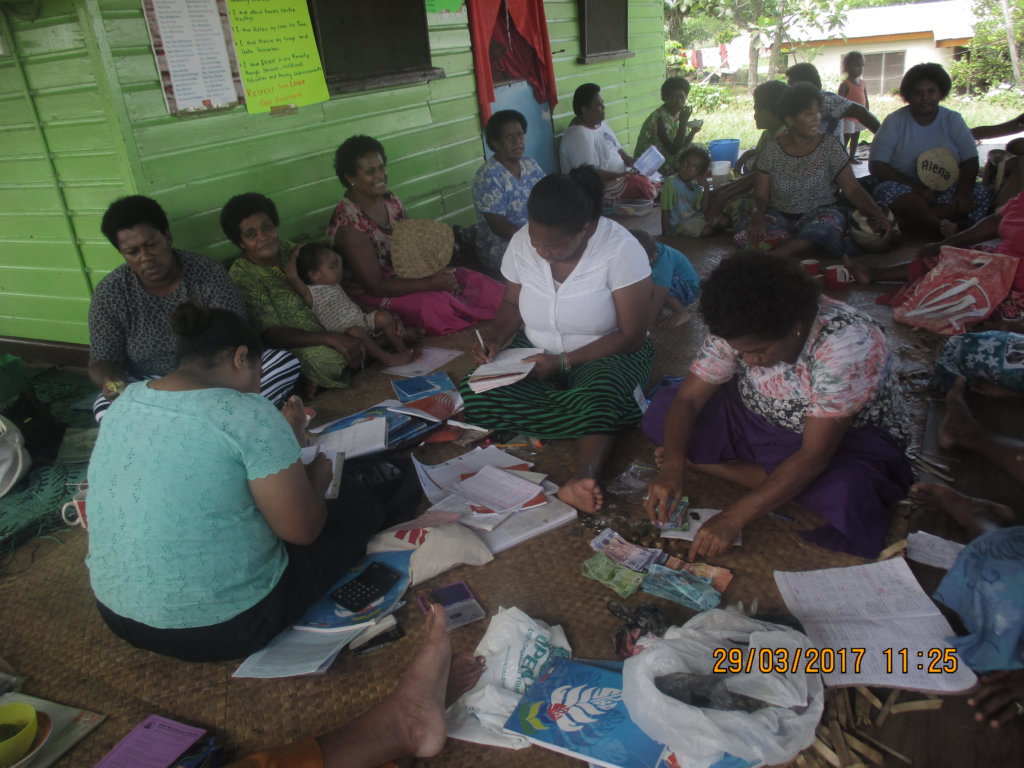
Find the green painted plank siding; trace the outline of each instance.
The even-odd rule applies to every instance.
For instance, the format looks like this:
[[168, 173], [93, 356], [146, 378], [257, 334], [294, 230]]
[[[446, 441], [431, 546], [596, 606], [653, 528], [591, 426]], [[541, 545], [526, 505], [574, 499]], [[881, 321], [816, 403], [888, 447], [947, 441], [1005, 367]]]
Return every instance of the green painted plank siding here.
[[[29, 22], [7, 13], [5, 22], [11, 38], [13, 56], [0, 59], [0, 121], [4, 126], [4, 140], [0, 155], [0, 307], [0, 336], [17, 336], [67, 342], [87, 342], [86, 314], [92, 286], [78, 243], [81, 234], [93, 231], [111, 196], [128, 188], [117, 148], [111, 140], [117, 130], [97, 83], [107, 75], [89, 47], [89, 30], [82, 20], [80, 0], [41, 0], [37, 19]], [[101, 188], [106, 194], [91, 195]]]
[[[0, 123], [10, 140], [0, 147], [0, 291], [0, 335], [86, 342], [86, 310], [92, 286], [121, 261], [99, 231], [99, 219], [110, 201], [127, 193], [142, 192], [158, 199], [170, 215], [176, 243], [223, 261], [234, 256], [234, 248], [224, 240], [218, 221], [219, 209], [231, 195], [260, 190], [278, 203], [284, 236], [322, 237], [331, 211], [344, 190], [333, 173], [333, 154], [340, 141], [363, 132], [382, 140], [388, 153], [391, 185], [413, 215], [466, 224], [473, 220], [471, 180], [483, 157], [467, 12], [427, 15], [433, 64], [446, 72], [444, 79], [337, 96], [288, 116], [250, 115], [242, 108], [193, 118], [168, 116], [139, 0], [43, 0], [37, 22], [12, 21], [15, 48], [30, 86], [12, 86], [12, 61], [0, 58]], [[658, 90], [664, 74], [662, 0], [630, 0], [630, 45], [634, 58], [588, 65], [578, 64], [579, 46], [576, 0], [545, 1], [560, 101], [553, 116], [557, 135], [571, 118], [571, 93], [581, 82], [600, 82], [609, 106], [609, 122], [629, 149], [643, 119], [659, 103]], [[33, 105], [43, 125], [37, 130]]]
[[217, 223], [220, 206], [233, 194], [256, 189], [273, 198], [281, 210], [283, 234], [323, 236], [330, 212], [344, 190], [333, 173], [333, 153], [343, 139], [358, 132], [373, 135], [385, 143], [393, 189], [415, 214], [455, 221], [472, 221], [472, 201], [465, 195], [441, 194], [447, 188], [467, 190], [483, 155], [476, 105], [467, 12], [431, 15], [428, 20], [433, 64], [444, 69], [447, 77], [430, 82], [336, 96], [326, 103], [307, 107], [290, 116], [249, 115], [242, 107], [225, 113], [186, 119], [168, 116], [152, 59], [138, 49], [148, 43], [141, 10], [118, 0], [97, 1], [112, 59], [112, 74], [118, 86], [138, 160], [137, 189], [160, 200], [172, 219], [177, 243], [223, 261], [233, 256], [235, 248], [225, 241]]
[[572, 118], [572, 94], [579, 85], [590, 81], [600, 85], [607, 109], [607, 120], [627, 152], [631, 153], [643, 121], [660, 103], [660, 87], [665, 77], [663, 3], [649, 0], [628, 0], [628, 44], [635, 57], [581, 65], [577, 60], [581, 52], [576, 0], [546, 0], [545, 6], [552, 49], [561, 52], [553, 55], [559, 100], [553, 116], [556, 136], [560, 136]]

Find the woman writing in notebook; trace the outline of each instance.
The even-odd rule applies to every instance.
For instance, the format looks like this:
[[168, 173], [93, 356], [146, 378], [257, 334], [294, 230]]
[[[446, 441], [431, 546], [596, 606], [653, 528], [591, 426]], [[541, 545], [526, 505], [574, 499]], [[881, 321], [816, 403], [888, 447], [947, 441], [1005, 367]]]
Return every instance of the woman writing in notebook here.
[[477, 363], [484, 363], [504, 347], [540, 348], [540, 352], [524, 359], [535, 364], [529, 376], [511, 385], [475, 395], [464, 381], [461, 387], [468, 421], [495, 429], [510, 429], [543, 439], [568, 438], [577, 441], [573, 477], [559, 492], [559, 498], [584, 512], [594, 512], [603, 506], [598, 480], [619, 431], [636, 423], [641, 415], [638, 399], [650, 376], [654, 347], [645, 333], [652, 290], [648, 257], [638, 242], [625, 228], [601, 216], [602, 182], [592, 167], [582, 167], [567, 175], [550, 175], [536, 184], [527, 204], [528, 224], [512, 237], [501, 266], [508, 285], [490, 337], [484, 339], [485, 347], [473, 349]]
[[331, 479], [331, 465], [322, 455], [304, 468], [298, 442], [306, 424], [301, 402], [293, 396], [280, 411], [258, 394], [262, 345], [258, 333], [234, 312], [184, 303], [171, 315], [171, 328], [178, 337], [177, 368], [162, 379], [132, 383], [109, 408], [89, 466], [89, 566], [91, 583], [101, 616], [114, 633], [135, 646], [192, 662], [239, 658], [259, 649], [296, 620], [363, 554], [367, 540], [387, 522], [379, 500], [356, 489], [345, 489], [345, 506], [359, 509], [358, 516], [330, 510], [322, 497]]

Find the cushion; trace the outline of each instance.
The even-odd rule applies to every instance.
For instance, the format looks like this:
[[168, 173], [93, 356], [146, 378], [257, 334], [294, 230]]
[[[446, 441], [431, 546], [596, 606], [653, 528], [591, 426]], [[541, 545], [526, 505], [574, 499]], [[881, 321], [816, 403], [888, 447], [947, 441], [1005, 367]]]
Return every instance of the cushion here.
[[475, 532], [457, 522], [427, 528], [411, 527], [406, 524], [393, 527], [379, 533], [368, 542], [367, 553], [414, 549], [410, 564], [411, 585], [416, 585], [460, 564], [483, 565], [494, 559], [488, 548]]

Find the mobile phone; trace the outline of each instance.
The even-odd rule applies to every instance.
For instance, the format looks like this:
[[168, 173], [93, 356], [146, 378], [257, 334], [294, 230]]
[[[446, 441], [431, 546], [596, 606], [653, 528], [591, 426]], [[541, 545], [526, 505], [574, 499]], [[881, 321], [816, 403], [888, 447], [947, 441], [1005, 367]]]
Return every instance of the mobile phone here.
[[399, 572], [382, 563], [375, 561], [369, 564], [359, 575], [342, 585], [331, 593], [330, 598], [343, 609], [354, 613], [362, 610], [386, 594], [402, 576]]
[[423, 589], [418, 591], [416, 595], [419, 606], [424, 613], [428, 613], [431, 603], [439, 603], [445, 611], [447, 619], [447, 632], [483, 618], [487, 615], [465, 580], [455, 583], [432, 589]]

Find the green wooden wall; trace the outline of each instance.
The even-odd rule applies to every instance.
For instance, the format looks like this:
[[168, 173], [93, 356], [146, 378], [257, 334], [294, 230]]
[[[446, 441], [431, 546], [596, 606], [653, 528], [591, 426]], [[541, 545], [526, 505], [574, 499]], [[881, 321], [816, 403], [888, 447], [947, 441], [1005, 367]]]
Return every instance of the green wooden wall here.
[[[0, 335], [87, 344], [86, 313], [92, 286], [121, 261], [99, 232], [99, 219], [111, 199], [135, 192], [156, 197], [169, 213], [176, 244], [224, 261], [235, 255], [218, 228], [218, 210], [232, 194], [258, 190], [276, 200], [285, 236], [321, 236], [342, 189], [332, 170], [333, 152], [341, 141], [357, 132], [375, 136], [386, 146], [392, 188], [415, 217], [441, 218], [453, 223], [472, 222], [471, 180], [483, 157], [466, 11], [428, 16], [433, 65], [444, 69], [447, 77], [430, 82], [344, 95], [286, 116], [250, 115], [243, 110], [180, 119], [167, 114], [139, 0], [42, 0], [40, 17], [32, 22], [7, 16], [5, 38], [13, 55], [0, 56], [0, 121], [5, 139], [0, 146]], [[629, 149], [644, 118], [659, 102], [658, 89], [664, 76], [662, 0], [630, 0], [630, 46], [636, 57], [591, 65], [580, 65], [576, 0], [545, 1], [560, 101], [553, 114], [557, 135], [571, 119], [571, 95], [579, 83], [601, 83], [611, 125]]]

